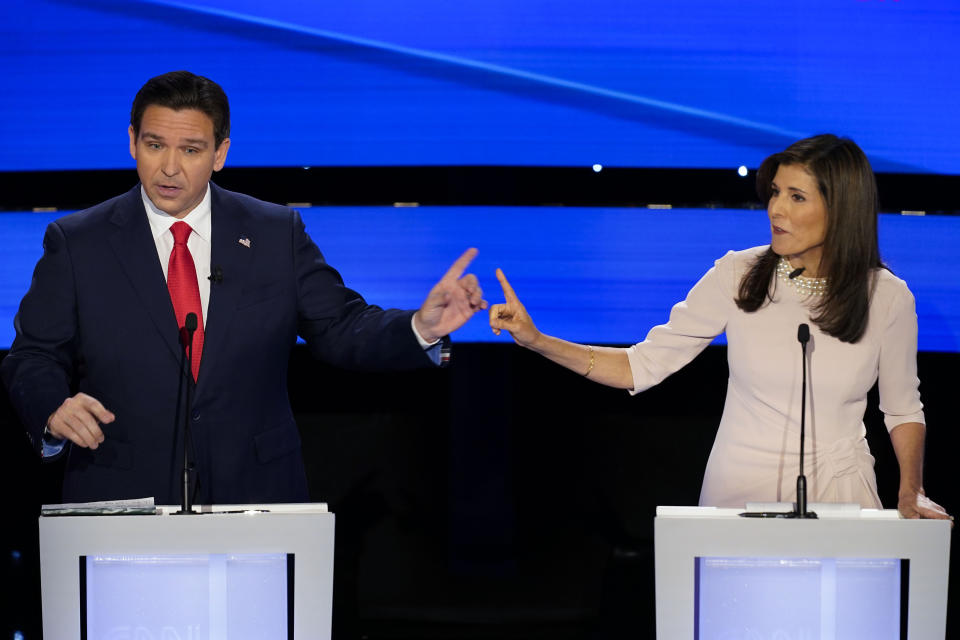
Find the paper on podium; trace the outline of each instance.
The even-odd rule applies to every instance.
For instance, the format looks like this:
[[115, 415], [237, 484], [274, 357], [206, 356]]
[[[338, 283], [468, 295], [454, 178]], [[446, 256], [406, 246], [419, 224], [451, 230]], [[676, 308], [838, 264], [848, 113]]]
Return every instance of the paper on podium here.
[[148, 498], [60, 504], [42, 505], [41, 510], [41, 516], [93, 515], [156, 515], [161, 513], [154, 503], [154, 498]]
[[[177, 512], [181, 507], [174, 505], [155, 505], [154, 498], [150, 498], [42, 505], [41, 516], [92, 515], [169, 515]], [[328, 513], [327, 503], [278, 503], [276, 504], [237, 504], [195, 505], [198, 514], [263, 513]]]

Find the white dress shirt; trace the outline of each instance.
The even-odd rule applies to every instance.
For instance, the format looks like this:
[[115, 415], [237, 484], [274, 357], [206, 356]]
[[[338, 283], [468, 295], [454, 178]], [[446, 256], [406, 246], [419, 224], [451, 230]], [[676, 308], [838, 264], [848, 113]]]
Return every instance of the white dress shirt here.
[[158, 209], [149, 198], [141, 185], [141, 195], [165, 279], [167, 278], [168, 266], [174, 243], [173, 233], [169, 230], [173, 224], [179, 220], [187, 223], [193, 230], [186, 242], [194, 262], [198, 280], [203, 322], [205, 327], [207, 321], [210, 289], [212, 227], [211, 220], [211, 191], [208, 183], [204, 197], [198, 205], [180, 220]]

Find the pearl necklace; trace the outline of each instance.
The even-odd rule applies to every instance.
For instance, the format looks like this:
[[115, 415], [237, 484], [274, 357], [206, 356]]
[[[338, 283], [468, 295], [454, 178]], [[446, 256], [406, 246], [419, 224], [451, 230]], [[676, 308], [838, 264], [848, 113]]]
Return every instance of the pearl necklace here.
[[781, 257], [778, 263], [777, 270], [777, 277], [785, 284], [792, 287], [799, 293], [806, 295], [812, 295], [821, 296], [825, 293], [827, 285], [827, 278], [814, 278], [798, 276], [791, 279], [790, 274], [795, 270], [785, 257]]

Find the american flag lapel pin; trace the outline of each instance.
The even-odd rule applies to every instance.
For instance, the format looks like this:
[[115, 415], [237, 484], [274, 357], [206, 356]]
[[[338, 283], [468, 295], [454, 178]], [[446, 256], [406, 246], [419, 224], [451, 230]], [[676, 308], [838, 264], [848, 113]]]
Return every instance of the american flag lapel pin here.
[[247, 248], [251, 248], [251, 241], [248, 237], [244, 236], [242, 236], [238, 239], [238, 243], [243, 246]]

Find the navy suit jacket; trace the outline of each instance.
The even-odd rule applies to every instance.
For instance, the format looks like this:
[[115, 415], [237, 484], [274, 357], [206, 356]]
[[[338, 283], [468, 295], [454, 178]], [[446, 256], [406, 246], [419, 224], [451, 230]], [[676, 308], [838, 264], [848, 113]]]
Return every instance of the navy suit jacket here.
[[[138, 186], [123, 195], [50, 224], [44, 237], [44, 252], [15, 320], [17, 337], [1, 368], [8, 391], [35, 447], [39, 449], [46, 421], [67, 397], [80, 390], [96, 398], [117, 417], [103, 428], [106, 440], [95, 450], [68, 445], [63, 497], [66, 502], [153, 496], [160, 504], [180, 503], [186, 368], [172, 306]], [[190, 422], [201, 503], [297, 502], [309, 500], [298, 434], [287, 392], [288, 359], [298, 333], [321, 360], [346, 368], [390, 370], [432, 365], [410, 328], [412, 311], [386, 310], [366, 304], [359, 294], [347, 288], [307, 234], [297, 211], [212, 186], [212, 264], [221, 269], [222, 280], [211, 284], [203, 351]]]

